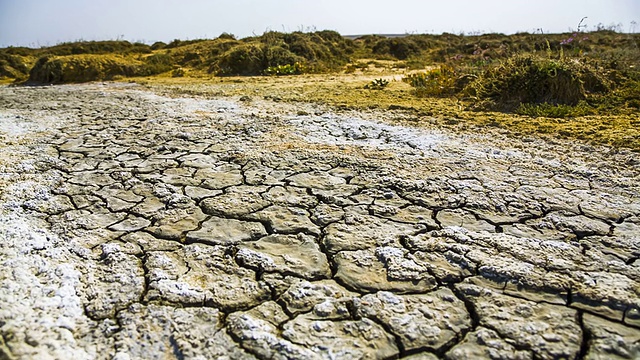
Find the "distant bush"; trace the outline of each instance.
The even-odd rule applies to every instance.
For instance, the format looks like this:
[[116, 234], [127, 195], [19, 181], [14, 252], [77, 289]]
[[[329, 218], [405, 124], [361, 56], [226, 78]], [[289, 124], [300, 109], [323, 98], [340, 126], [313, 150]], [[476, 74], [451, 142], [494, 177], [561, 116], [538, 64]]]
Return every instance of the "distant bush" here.
[[231, 49], [232, 48], [241, 44], [241, 42], [235, 40], [221, 39], [217, 39], [210, 44], [207, 44], [206, 48], [203, 51], [207, 53], [206, 56], [213, 60]]
[[86, 41], [62, 43], [45, 49], [48, 54], [59, 56], [86, 54], [145, 54], [151, 52], [151, 46], [141, 43], [131, 43], [127, 41], [122, 41], [113, 40], [109, 41]]
[[338, 33], [334, 31], [320, 31], [313, 33], [306, 33], [296, 32], [288, 34], [283, 34], [282, 39], [284, 43], [283, 46], [296, 55], [305, 59], [307, 63], [312, 64], [316, 70], [334, 70], [344, 65], [350, 61], [350, 56], [353, 52], [355, 47], [353, 41], [344, 38]]
[[226, 40], [236, 40], [236, 39], [235, 35], [228, 33], [224, 32], [220, 35], [219, 35], [217, 39]]
[[171, 49], [175, 48], [189, 45], [194, 44], [201, 42], [208, 41], [205, 39], [185, 40], [174, 39], [173, 41], [172, 41], [163, 48], [167, 49]]
[[109, 80], [122, 76], [129, 76], [146, 75], [148, 72], [143, 63], [123, 58], [123, 57], [112, 55], [73, 55], [69, 56], [45, 56], [39, 59], [31, 70], [29, 76], [29, 81], [39, 83], [74, 83], [101, 80]]
[[28, 56], [33, 54], [35, 50], [30, 48], [22, 47], [10, 47], [2, 49], [1, 48], [0, 52], [5, 54], [12, 55]]
[[[283, 33], [271, 31], [266, 33], [259, 37], [243, 39], [244, 43], [261, 43], [269, 47], [275, 47], [284, 49], [298, 57], [297, 61], [305, 63], [308, 67], [309, 71], [318, 72], [336, 70], [350, 61], [350, 54], [352, 54], [355, 48], [353, 41], [345, 38], [335, 31], [322, 31], [311, 33], [294, 32], [292, 33]], [[274, 64], [272, 60], [270, 66], [284, 65], [282, 64]]]
[[264, 58], [264, 65], [265, 69], [270, 67], [274, 67], [288, 65], [297, 63], [301, 64], [305, 62], [305, 58], [295, 54], [286, 47], [282, 46], [263, 46]]
[[419, 55], [422, 51], [421, 47], [412, 39], [404, 37], [405, 38], [385, 38], [378, 41], [373, 45], [372, 50], [374, 54], [381, 55], [388, 54], [400, 60], [404, 60], [412, 56]]
[[[165, 73], [177, 68], [207, 70], [218, 75], [252, 75], [300, 73], [300, 68], [291, 67], [297, 63], [310, 73], [344, 71], [348, 73], [367, 68], [367, 62], [356, 63], [356, 59], [377, 59], [396, 60], [393, 66], [411, 69], [423, 69], [439, 66], [433, 70], [405, 79], [416, 87], [416, 93], [422, 96], [444, 96], [458, 93], [465, 86], [467, 95], [478, 98], [485, 104], [512, 111], [518, 107], [521, 99], [532, 104], [549, 101], [553, 104], [574, 104], [594, 93], [611, 93], [613, 97], [607, 100], [604, 106], [611, 107], [631, 96], [630, 104], [637, 104], [633, 89], [629, 84], [640, 81], [640, 58], [637, 45], [640, 41], [640, 34], [624, 34], [604, 30], [589, 33], [541, 34], [521, 33], [507, 36], [502, 34], [465, 35], [453, 34], [432, 35], [428, 34], [391, 37], [370, 35], [351, 40], [334, 31], [300, 32], [285, 33], [270, 31], [261, 35], [238, 40], [231, 34], [224, 33], [215, 39], [201, 40], [175, 40], [167, 44], [158, 41], [152, 45], [122, 41], [82, 41], [35, 49], [20, 47], [0, 48], [0, 78], [24, 78], [39, 58], [46, 56], [55, 63], [54, 57], [89, 55], [120, 56], [120, 63], [136, 64], [135, 73], [141, 75]], [[523, 64], [528, 56], [533, 65]], [[508, 99], [507, 94], [516, 94], [514, 99]], [[546, 100], [542, 94], [550, 94]]]
[[164, 49], [167, 45], [166, 43], [159, 41], [152, 43], [151, 47], [151, 50], [157, 50]]

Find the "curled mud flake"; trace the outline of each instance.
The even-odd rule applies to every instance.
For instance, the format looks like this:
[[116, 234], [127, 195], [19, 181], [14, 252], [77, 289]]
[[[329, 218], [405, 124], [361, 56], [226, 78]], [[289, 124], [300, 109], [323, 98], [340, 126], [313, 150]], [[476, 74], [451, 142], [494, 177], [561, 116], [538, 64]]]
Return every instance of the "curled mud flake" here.
[[196, 201], [199, 201], [206, 198], [216, 196], [221, 194], [224, 192], [221, 190], [216, 190], [206, 189], [201, 187], [191, 186], [185, 186], [185, 194], [190, 197]]
[[639, 306], [638, 297], [638, 282], [622, 274], [610, 272], [588, 272], [576, 271], [571, 274], [575, 284], [572, 289], [572, 300], [570, 304], [573, 308], [583, 309], [605, 317], [615, 321], [620, 321], [624, 318], [626, 309]]
[[85, 171], [74, 174], [72, 178], [68, 180], [71, 184], [79, 185], [92, 186], [105, 186], [110, 185], [116, 182], [115, 180], [111, 178], [108, 174], [102, 172], [96, 171]]
[[146, 252], [153, 251], [172, 251], [180, 249], [182, 247], [181, 243], [174, 241], [166, 240], [157, 238], [146, 232], [139, 231], [133, 232], [123, 236], [120, 240], [123, 242], [134, 244], [136, 247], [140, 247], [142, 249]]
[[561, 231], [563, 230], [567, 230], [572, 232], [579, 238], [592, 235], [597, 235], [602, 236], [607, 235], [610, 231], [610, 226], [602, 220], [591, 219], [581, 215], [572, 216], [568, 216], [564, 213], [551, 213], [548, 217], [550, 221], [554, 224], [555, 228]]
[[484, 231], [491, 232], [495, 232], [495, 226], [483, 220], [479, 220], [471, 213], [458, 209], [454, 210], [445, 210], [438, 212], [436, 219], [443, 227], [452, 226], [462, 227], [471, 231], [479, 232]]
[[228, 219], [216, 217], [212, 217], [201, 224], [200, 229], [193, 231], [187, 232], [187, 241], [194, 242], [198, 242], [222, 245], [236, 244], [245, 241], [255, 240], [267, 235], [267, 233], [263, 225], [258, 222], [243, 221], [232, 219]]
[[150, 196], [152, 197], [147, 197], [140, 203], [130, 209], [129, 212], [139, 216], [147, 218], [151, 218], [166, 207], [165, 202], [161, 200], [154, 196]]
[[172, 209], [156, 214], [153, 225], [147, 228], [148, 231], [160, 238], [173, 240], [177, 240], [181, 239], [184, 233], [197, 229], [199, 225], [206, 217], [199, 208], [191, 208], [189, 209]]
[[183, 247], [174, 253], [160, 254], [156, 255], [159, 259], [147, 264], [150, 282], [149, 300], [157, 299], [180, 303], [195, 304], [203, 304], [210, 301], [218, 307], [226, 310], [242, 308], [259, 304], [265, 299], [269, 297], [269, 290], [265, 283], [255, 280], [255, 272], [239, 267], [229, 255], [225, 247], [191, 244]]
[[232, 186], [237, 186], [243, 184], [243, 178], [242, 173], [238, 170], [232, 170], [228, 172], [223, 169], [219, 170], [204, 168], [205, 169], [200, 169], [195, 173], [194, 178], [196, 180], [202, 181], [202, 187], [213, 190], [220, 190]]
[[311, 211], [310, 219], [316, 224], [323, 227], [337, 221], [341, 220], [344, 216], [344, 212], [343, 208], [335, 205], [323, 204], [321, 203]]
[[292, 176], [287, 179], [292, 185], [300, 187], [304, 187], [312, 189], [331, 190], [336, 188], [341, 185], [346, 184], [346, 179], [326, 173], [322, 172], [313, 172], [311, 173], [305, 173]]
[[326, 255], [320, 251], [314, 237], [301, 234], [296, 235], [273, 235], [263, 238], [256, 242], [244, 243], [240, 245], [236, 258], [240, 264], [260, 272], [277, 272], [283, 274], [290, 274], [307, 279], [321, 279], [330, 277], [331, 273]]
[[413, 254], [408, 256], [409, 259], [422, 266], [430, 273], [434, 275], [438, 281], [446, 283], [459, 282], [465, 278], [471, 276], [473, 268], [468, 260], [462, 256], [450, 251], [448, 251], [443, 254], [435, 252], [416, 252]]
[[207, 198], [201, 201], [200, 206], [205, 213], [211, 215], [223, 217], [240, 217], [252, 213], [269, 206], [269, 202], [263, 199], [261, 195], [252, 191], [243, 191], [237, 191], [225, 193], [221, 195], [210, 198]]
[[102, 319], [113, 317], [116, 312], [139, 300], [145, 290], [145, 283], [143, 265], [140, 259], [135, 256], [127, 254], [116, 245], [103, 245], [103, 260], [99, 263], [89, 263], [83, 271], [85, 275], [84, 283], [86, 287], [82, 292], [91, 301], [87, 303], [85, 309], [91, 318]]
[[255, 213], [246, 216], [247, 219], [255, 220], [265, 222], [274, 233], [285, 234], [303, 233], [316, 235], [316, 236], [320, 234], [320, 229], [311, 220], [308, 211], [300, 208], [292, 207], [288, 207], [273, 205]]
[[152, 223], [147, 219], [134, 216], [129, 216], [129, 217], [113, 225], [109, 226], [109, 229], [115, 231], [121, 231], [130, 232], [140, 230], [145, 228]]
[[289, 186], [284, 187], [282, 186], [276, 186], [271, 188], [268, 192], [263, 195], [266, 200], [273, 204], [285, 206], [292, 206], [302, 208], [310, 208], [314, 206], [318, 203], [318, 199], [314, 196], [308, 194], [306, 188], [302, 188]]
[[50, 197], [45, 200], [32, 200], [25, 202], [23, 206], [27, 209], [46, 214], [50, 215], [54, 215], [61, 214], [67, 211], [74, 210], [75, 207], [71, 200], [68, 196], [59, 195]]

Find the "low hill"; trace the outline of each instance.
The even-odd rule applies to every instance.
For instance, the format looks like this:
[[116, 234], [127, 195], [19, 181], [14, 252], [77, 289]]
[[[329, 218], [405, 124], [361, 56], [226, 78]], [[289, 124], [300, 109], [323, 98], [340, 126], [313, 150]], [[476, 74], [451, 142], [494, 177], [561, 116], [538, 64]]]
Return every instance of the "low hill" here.
[[[195, 74], [234, 75], [261, 75], [278, 73], [277, 68], [291, 66], [290, 73], [308, 72], [312, 73], [340, 71], [348, 64], [360, 59], [396, 60], [402, 62], [399, 66], [419, 68], [441, 64], [469, 64], [484, 65], [522, 53], [558, 54], [563, 51], [563, 56], [584, 56], [608, 62], [607, 66], [623, 66], [637, 61], [639, 35], [600, 31], [587, 33], [545, 34], [518, 33], [513, 35], [489, 34], [469, 36], [451, 34], [431, 35], [370, 35], [345, 37], [334, 31], [280, 33], [271, 31], [259, 36], [237, 39], [233, 35], [223, 34], [217, 38], [184, 41], [176, 40], [168, 44], [158, 43], [151, 45], [121, 41], [103, 41], [63, 43], [55, 46], [36, 49], [21, 47], [0, 48], [0, 77], [6, 81], [29, 81], [37, 83], [78, 82], [109, 79], [114, 77], [143, 76], [166, 73], [178, 76], [191, 72]], [[86, 64], [87, 74], [66, 74], [62, 76], [47, 73], [73, 68], [76, 72], [78, 63]], [[120, 65], [112, 71], [94, 71], [89, 68], [93, 65], [102, 67], [115, 61]], [[91, 62], [85, 55], [91, 55]]]

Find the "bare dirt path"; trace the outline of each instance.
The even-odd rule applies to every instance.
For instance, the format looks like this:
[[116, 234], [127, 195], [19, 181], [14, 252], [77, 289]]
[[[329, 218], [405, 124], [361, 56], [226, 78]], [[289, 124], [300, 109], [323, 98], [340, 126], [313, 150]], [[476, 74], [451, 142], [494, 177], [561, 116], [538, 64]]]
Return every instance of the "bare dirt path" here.
[[210, 99], [167, 95], [124, 84], [92, 84], [49, 87], [0, 87], [0, 358], [146, 359], [151, 358], [308, 359], [435, 358], [555, 359], [638, 358], [640, 349], [640, 155], [629, 152], [532, 138], [514, 139], [495, 131], [479, 134], [402, 127], [402, 112], [338, 112], [316, 105], [230, 98]]

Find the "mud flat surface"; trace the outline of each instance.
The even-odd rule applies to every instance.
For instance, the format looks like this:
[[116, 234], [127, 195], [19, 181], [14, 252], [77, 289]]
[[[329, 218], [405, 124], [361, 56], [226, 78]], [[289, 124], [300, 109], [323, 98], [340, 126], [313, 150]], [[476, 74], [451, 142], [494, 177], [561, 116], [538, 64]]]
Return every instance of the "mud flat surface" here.
[[45, 87], [0, 87], [0, 358], [7, 359], [377, 359], [480, 359], [635, 359], [640, 355], [640, 156], [628, 151], [534, 138], [514, 139], [495, 130], [474, 134], [403, 126], [400, 112], [337, 112], [314, 104], [290, 104], [250, 98], [206, 99], [121, 83]]

